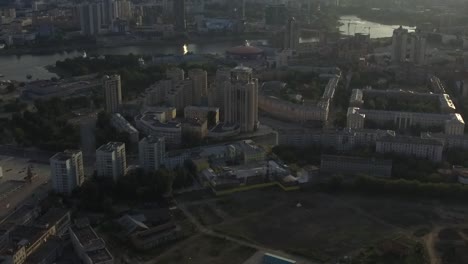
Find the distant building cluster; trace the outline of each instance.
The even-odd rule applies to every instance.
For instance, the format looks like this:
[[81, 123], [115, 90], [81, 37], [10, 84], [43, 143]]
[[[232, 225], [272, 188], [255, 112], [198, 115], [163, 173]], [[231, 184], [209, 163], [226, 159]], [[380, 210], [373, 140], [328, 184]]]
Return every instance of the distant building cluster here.
[[18, 208], [12, 213], [2, 220], [0, 224], [0, 261], [3, 263], [22, 264], [55, 263], [61, 256], [65, 255], [64, 248], [69, 237], [70, 237], [76, 253], [80, 258], [83, 263], [113, 263], [114, 259], [105, 246], [105, 242], [97, 236], [93, 229], [89, 226], [89, 222], [77, 221], [73, 225], [70, 211], [62, 208], [52, 208], [42, 207], [25, 204]]
[[[366, 121], [371, 121], [381, 126], [386, 125], [391, 125], [396, 129], [409, 129], [415, 126], [419, 126], [423, 128], [437, 127], [441, 127], [446, 135], [464, 135], [465, 123], [461, 115], [456, 112], [455, 106], [448, 94], [417, 93], [409, 91], [395, 90], [389, 90], [383, 91], [367, 89], [353, 89], [350, 101], [350, 106], [347, 113], [347, 128], [360, 129], [365, 127]], [[372, 97], [377, 97], [410, 100], [413, 98], [417, 98], [426, 102], [437, 101], [441, 113], [429, 113], [402, 111], [374, 110], [366, 109], [362, 108], [364, 101], [367, 96]]]
[[277, 118], [285, 120], [305, 123], [309, 121], [320, 121], [325, 123], [328, 119], [330, 109], [330, 105], [332, 101], [340, 79], [340, 76], [333, 76], [329, 81], [325, 88], [321, 99], [315, 103], [295, 103], [288, 100], [285, 100], [278, 97], [280, 90], [284, 89], [284, 84], [277, 82], [264, 83], [259, 96], [259, 109]]

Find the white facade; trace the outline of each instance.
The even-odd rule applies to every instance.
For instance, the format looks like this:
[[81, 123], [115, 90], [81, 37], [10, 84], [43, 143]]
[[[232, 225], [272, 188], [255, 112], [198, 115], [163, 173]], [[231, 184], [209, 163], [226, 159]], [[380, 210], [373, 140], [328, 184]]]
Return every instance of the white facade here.
[[394, 137], [390, 138], [385, 138], [379, 139], [376, 143], [376, 153], [394, 153], [409, 156], [414, 156], [420, 158], [425, 158], [435, 162], [439, 162], [442, 161], [443, 144], [439, 141], [431, 139], [423, 139], [415, 137]]
[[139, 143], [139, 163], [141, 168], [147, 173], [158, 170], [163, 164], [164, 160], [165, 152], [165, 143], [164, 138], [160, 138], [149, 136], [142, 139]]
[[241, 132], [251, 132], [257, 129], [258, 125], [258, 79], [252, 78], [252, 69], [246, 67], [241, 66], [234, 68], [231, 72], [231, 81], [225, 83], [224, 96], [224, 115], [225, 123], [239, 124]]
[[113, 179], [115, 181], [126, 174], [127, 169], [126, 156], [125, 144], [120, 142], [110, 142], [104, 145], [103, 145], [96, 150], [96, 163], [97, 175], [98, 177], [109, 178]]
[[81, 151], [66, 150], [66, 151], [55, 154], [54, 156], [50, 158], [51, 173], [51, 177], [53, 185], [54, 191], [58, 193], [67, 194], [71, 194], [74, 188], [81, 186], [84, 181], [83, 157]]
[[105, 103], [105, 108], [106, 112], [110, 113], [114, 113], [118, 112], [122, 103], [121, 81], [120, 76], [121, 75], [117, 75], [107, 76], [107, 75], [103, 77], [103, 83]]

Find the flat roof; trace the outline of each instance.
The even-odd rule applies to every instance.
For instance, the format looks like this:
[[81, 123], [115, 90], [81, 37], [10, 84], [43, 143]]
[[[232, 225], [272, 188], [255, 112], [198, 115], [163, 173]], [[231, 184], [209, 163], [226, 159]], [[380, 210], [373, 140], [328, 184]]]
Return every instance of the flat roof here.
[[107, 249], [108, 248], [101, 248], [103, 249], [99, 249], [91, 251], [87, 251], [87, 254], [94, 264], [104, 263], [108, 261], [113, 259], [112, 255], [110, 253]]
[[72, 228], [73, 234], [74, 232], [79, 241], [82, 245], [86, 245], [90, 243], [90, 242], [99, 238], [91, 226], [87, 225], [89, 226], [86, 226], [78, 228], [77, 226], [73, 226]]
[[120, 142], [110, 142], [108, 143], [103, 145], [98, 148], [98, 151], [107, 152], [112, 152], [116, 150], [123, 145], [125, 145], [124, 143]]

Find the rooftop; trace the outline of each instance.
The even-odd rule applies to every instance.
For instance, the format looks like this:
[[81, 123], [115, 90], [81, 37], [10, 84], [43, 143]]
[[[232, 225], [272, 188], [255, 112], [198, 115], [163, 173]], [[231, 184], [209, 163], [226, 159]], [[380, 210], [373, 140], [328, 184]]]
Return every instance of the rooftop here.
[[61, 220], [61, 219], [69, 214], [69, 210], [62, 208], [53, 208], [49, 210], [35, 221], [35, 225], [40, 226], [49, 226], [54, 224]]
[[81, 151], [79, 150], [66, 150], [63, 152], [59, 152], [55, 154], [55, 155], [50, 158], [52, 160], [61, 161], [65, 161], [69, 159], [74, 155], [81, 153]]
[[103, 145], [98, 148], [98, 151], [103, 152], [111, 152], [115, 151], [119, 148], [123, 146], [125, 146], [125, 144], [121, 142], [110, 142], [108, 143]]
[[93, 262], [93, 264], [108, 263], [108, 261], [112, 260], [113, 258], [109, 251], [108, 252], [107, 248], [103, 248], [101, 249], [94, 250], [92, 251], [88, 251], [87, 254], [89, 257]]
[[80, 227], [75, 225], [75, 226], [72, 227], [72, 229], [79, 241], [83, 246], [90, 244], [91, 242], [96, 240], [99, 239], [99, 238], [91, 226], [88, 225], [84, 226], [80, 226]]

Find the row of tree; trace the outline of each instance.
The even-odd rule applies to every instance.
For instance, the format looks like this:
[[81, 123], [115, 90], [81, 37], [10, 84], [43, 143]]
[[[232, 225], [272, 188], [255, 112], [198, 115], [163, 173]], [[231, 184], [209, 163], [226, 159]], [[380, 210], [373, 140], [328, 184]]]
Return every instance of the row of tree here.
[[136, 170], [131, 172], [127, 175], [122, 177], [115, 183], [109, 180], [105, 179], [94, 178], [85, 182], [82, 186], [75, 191], [75, 196], [79, 199], [82, 209], [99, 212], [111, 210], [112, 206], [119, 203], [132, 203], [137, 202], [139, 203], [154, 202], [161, 200], [164, 196], [171, 194], [173, 189], [178, 189], [192, 185], [192, 177], [186, 168], [178, 168], [174, 170], [161, 169], [151, 173], [145, 173], [141, 170]]

